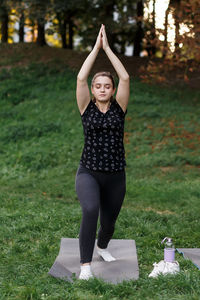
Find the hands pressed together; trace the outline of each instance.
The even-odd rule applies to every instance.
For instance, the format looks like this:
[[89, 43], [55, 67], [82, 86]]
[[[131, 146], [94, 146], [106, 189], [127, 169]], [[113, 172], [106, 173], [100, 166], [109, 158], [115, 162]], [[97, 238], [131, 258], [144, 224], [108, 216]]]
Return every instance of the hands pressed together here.
[[108, 47], [109, 49], [109, 46], [106, 33], [105, 29], [105, 25], [102, 24], [98, 35], [97, 38], [95, 46], [98, 49], [103, 48], [103, 49], [105, 52]]
[[96, 42], [94, 47], [85, 60], [78, 74], [77, 79], [77, 101], [81, 115], [85, 110], [91, 98], [89, 89], [87, 81], [89, 75], [92, 67], [101, 48], [104, 50], [107, 56], [114, 68], [119, 78], [119, 81], [117, 89], [116, 98], [117, 101], [125, 113], [128, 104], [129, 94], [129, 75], [123, 65], [119, 59], [114, 53], [110, 47], [108, 42], [104, 24], [102, 24], [97, 37]]

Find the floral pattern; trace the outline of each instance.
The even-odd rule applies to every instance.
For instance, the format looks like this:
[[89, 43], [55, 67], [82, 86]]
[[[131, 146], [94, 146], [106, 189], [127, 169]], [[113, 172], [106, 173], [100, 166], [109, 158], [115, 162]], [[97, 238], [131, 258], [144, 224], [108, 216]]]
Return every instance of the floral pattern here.
[[109, 109], [106, 113], [102, 113], [95, 104], [92, 100], [91, 100], [82, 116], [81, 115], [85, 139], [84, 146], [81, 158], [81, 164], [87, 168], [94, 171], [115, 172], [124, 170], [126, 164], [125, 159], [125, 154], [123, 141], [124, 131], [124, 127], [125, 113], [115, 99], [111, 104]]

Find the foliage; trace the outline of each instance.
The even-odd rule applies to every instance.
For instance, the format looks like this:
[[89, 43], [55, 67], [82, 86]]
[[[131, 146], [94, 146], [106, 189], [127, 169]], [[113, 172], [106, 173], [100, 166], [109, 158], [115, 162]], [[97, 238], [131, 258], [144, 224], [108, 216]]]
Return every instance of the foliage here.
[[[125, 51], [125, 46], [133, 43], [135, 31], [134, 21], [136, 10], [136, 5], [138, 0], [133, 1], [127, 0], [112, 0], [106, 1], [102, 0], [92, 1], [86, 0], [82, 1], [78, 0], [74, 1], [46, 0], [45, 1], [35, 0], [28, 1], [26, 0], [19, 0], [15, 1], [11, 0], [5, 0], [10, 10], [14, 9], [18, 17], [25, 15], [26, 23], [30, 25], [51, 23], [51, 25], [46, 32], [50, 35], [57, 33], [62, 37], [63, 46], [66, 47], [63, 37], [64, 35], [67, 40], [71, 38], [70, 25], [73, 31], [78, 31], [78, 36], [82, 38], [81, 48], [86, 48], [93, 45], [97, 33], [97, 29], [100, 27], [101, 23], [105, 23], [107, 26], [111, 45], [117, 52], [124, 53]], [[67, 41], [67, 46], [69, 46], [71, 42]], [[66, 29], [68, 25], [69, 30]]]
[[74, 32], [76, 28], [75, 24], [79, 14], [81, 12], [83, 13], [85, 10], [84, 2], [79, 0], [73, 1], [69, 1], [53, 0], [49, 12], [49, 21], [51, 25], [48, 29], [48, 35], [52, 35], [56, 32], [58, 32], [60, 37], [61, 37], [62, 43], [62, 47], [64, 48], [68, 48], [73, 49], [73, 40]]
[[127, 168], [127, 189], [126, 198], [117, 223], [114, 238], [125, 239], [132, 239], [136, 241], [140, 272], [140, 278], [136, 281], [126, 281], [118, 285], [112, 285], [96, 279], [85, 282], [76, 281], [72, 284], [49, 276], [48, 272], [58, 253], [61, 237], [77, 238], [81, 219], [81, 209], [74, 190], [74, 181], [83, 145], [83, 135], [80, 118], [75, 99], [75, 91], [76, 73], [66, 69], [61, 62], [57, 61], [56, 68], [51, 62], [46, 65], [39, 63], [0, 72], [1, 91], [9, 92], [8, 88], [20, 94], [23, 89], [24, 100], [14, 104], [5, 94], [1, 94], [0, 109], [0, 183], [1, 187], [0, 200], [1, 221], [0, 232], [0, 264], [1, 300], [11, 300], [40, 299], [53, 300], [102, 299], [106, 300], [153, 299], [197, 300], [200, 296], [200, 282], [199, 271], [191, 262], [176, 253], [176, 259], [180, 262], [181, 272], [177, 275], [151, 279], [147, 276], [152, 270], [154, 262], [163, 259], [163, 249], [160, 242], [164, 236], [168, 235], [174, 238], [176, 247], [199, 247], [199, 214], [200, 204], [199, 181], [200, 163], [199, 142], [200, 122], [199, 118], [200, 108], [198, 100], [200, 92], [184, 89], [167, 89], [157, 86], [150, 86], [135, 80], [131, 87], [131, 94], [125, 126], [125, 141]]
[[[148, 67], [149, 75], [142, 78], [147, 81], [166, 81], [171, 69], [181, 68], [180, 76], [187, 81], [191, 73], [197, 71], [200, 59], [199, 38], [199, 0], [170, 0], [166, 12], [165, 29], [159, 29], [155, 27], [155, 8], [156, 0], [152, 1], [154, 9], [152, 13], [145, 20], [143, 9], [150, 1], [146, 0], [141, 1], [137, 0], [97, 0], [93, 1], [87, 0], [82, 1], [78, 0], [74, 1], [48, 0], [43, 1], [39, 0], [3, 0], [0, 4], [0, 17], [4, 34], [4, 41], [8, 41], [7, 34], [8, 12], [10, 16], [16, 15], [21, 25], [20, 41], [23, 41], [23, 27], [27, 25], [32, 28], [32, 40], [36, 41], [43, 46], [46, 38], [52, 46], [52, 44], [66, 48], [73, 49], [74, 45], [75, 35], [79, 41], [78, 49], [83, 50], [90, 49], [94, 44], [99, 27], [101, 23], [105, 23], [107, 30], [110, 44], [114, 51], [124, 55], [127, 46], [134, 46], [133, 55], [139, 55], [145, 49], [152, 58], [158, 55], [166, 60], [166, 62], [157, 66], [152, 59]], [[173, 48], [168, 39], [168, 17], [170, 13], [172, 14], [175, 28], [175, 42]], [[45, 37], [44, 27], [48, 23], [48, 28]], [[161, 35], [164, 39], [164, 41], [159, 40]], [[2, 17], [2, 13], [4, 16], [4, 24]], [[186, 32], [182, 32], [184, 26]], [[10, 36], [13, 34], [10, 29]]]
[[[182, 35], [180, 32], [176, 34], [175, 47], [172, 53], [170, 49], [170, 45], [166, 45], [166, 40], [163, 48], [163, 43], [157, 39], [155, 40], [157, 49], [162, 49], [164, 56], [164, 60], [161, 61], [160, 64], [152, 59], [149, 63], [147, 69], [148, 73], [141, 77], [145, 82], [164, 82], [170, 80], [170, 73], [177, 72], [177, 79], [182, 79], [186, 82], [189, 80], [191, 73], [199, 71], [200, 57], [200, 42], [199, 34], [200, 36], [199, 26], [200, 22], [199, 5], [199, 1], [195, 0], [191, 0], [187, 1], [183, 0], [179, 2], [179, 6], [175, 5], [173, 1], [172, 2], [171, 10], [178, 20], [179, 25], [187, 26], [185, 31]], [[159, 33], [164, 34], [164, 30], [159, 30]], [[177, 30], [180, 30], [180, 26], [179, 26]]]
[[200, 1], [194, 0], [186, 1], [184, 0], [181, 4], [181, 8], [180, 21], [187, 25], [189, 29], [189, 32], [184, 33], [181, 37], [179, 43], [183, 43], [183, 51], [180, 55], [180, 60], [195, 59], [199, 64], [200, 62], [200, 31], [199, 27], [200, 23], [199, 2]]
[[125, 46], [129, 45], [133, 43], [134, 35], [136, 29], [134, 23], [136, 12], [136, 6], [137, 0], [133, 1], [127, 0], [111, 0], [107, 1], [103, 0], [96, 1], [86, 1], [86, 8], [87, 14], [81, 15], [78, 22], [79, 26], [79, 34], [82, 38], [81, 47], [84, 49], [94, 44], [97, 34], [101, 24], [105, 24], [107, 28], [107, 32], [110, 44], [113, 49], [117, 52], [123, 54], [125, 53]]
[[0, 17], [1, 27], [0, 25], [1, 32], [0, 34], [1, 38], [1, 42], [3, 43], [7, 43], [8, 41], [8, 30], [9, 14], [9, 8], [6, 2], [6, 0], [2, 0], [0, 3]]

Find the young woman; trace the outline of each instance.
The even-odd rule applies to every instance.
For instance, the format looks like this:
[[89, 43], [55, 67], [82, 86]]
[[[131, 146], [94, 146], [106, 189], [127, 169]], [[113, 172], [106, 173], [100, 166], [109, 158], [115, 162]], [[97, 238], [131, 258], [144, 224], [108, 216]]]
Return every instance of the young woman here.
[[[116, 259], [111, 255], [107, 249], [108, 244], [113, 234], [115, 223], [121, 208], [124, 199], [126, 187], [125, 178], [125, 157], [123, 141], [124, 129], [124, 122], [129, 96], [129, 75], [120, 61], [109, 46], [104, 25], [102, 25], [97, 38], [95, 46], [84, 62], [77, 76], [77, 89], [76, 94], [78, 107], [81, 115], [84, 132], [85, 141], [80, 163], [76, 176], [76, 190], [82, 209], [82, 219], [79, 238], [81, 270], [79, 279], [88, 279], [92, 277], [91, 264], [95, 241], [98, 217], [100, 212], [100, 228], [98, 233], [97, 246], [97, 253], [106, 261], [112, 261]], [[119, 78], [119, 82], [116, 95], [116, 99], [113, 98], [115, 91], [115, 84], [110, 72], [99, 72], [93, 78], [91, 88], [93, 99], [91, 100], [90, 93], [87, 81], [89, 74], [98, 53], [102, 47], [116, 71]]]

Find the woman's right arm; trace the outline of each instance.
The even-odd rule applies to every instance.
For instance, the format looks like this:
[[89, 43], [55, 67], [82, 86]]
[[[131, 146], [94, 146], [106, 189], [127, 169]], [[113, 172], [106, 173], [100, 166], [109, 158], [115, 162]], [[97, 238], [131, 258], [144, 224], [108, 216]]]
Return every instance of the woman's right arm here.
[[77, 82], [76, 95], [78, 107], [81, 115], [82, 115], [90, 101], [90, 93], [87, 80], [91, 69], [94, 63], [100, 49], [102, 45], [101, 36], [102, 26], [97, 37], [96, 43], [93, 49], [88, 56], [84, 62], [77, 76]]

